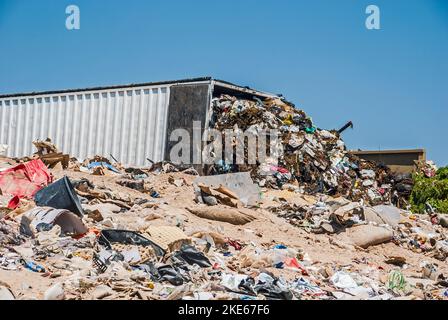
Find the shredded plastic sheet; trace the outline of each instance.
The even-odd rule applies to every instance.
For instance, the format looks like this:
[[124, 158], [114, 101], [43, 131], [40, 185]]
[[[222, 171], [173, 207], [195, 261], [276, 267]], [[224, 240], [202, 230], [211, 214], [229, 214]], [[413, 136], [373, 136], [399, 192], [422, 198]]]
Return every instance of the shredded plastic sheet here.
[[5, 195], [10, 195], [13, 197], [7, 206], [11, 209], [15, 209], [17, 206], [20, 198], [32, 198], [36, 192], [52, 182], [52, 177], [44, 163], [39, 158], [2, 171], [0, 171], [0, 190]]
[[392, 270], [389, 275], [387, 282], [387, 288], [391, 290], [395, 293], [405, 292], [408, 290], [409, 286], [404, 276], [400, 271], [396, 270]]

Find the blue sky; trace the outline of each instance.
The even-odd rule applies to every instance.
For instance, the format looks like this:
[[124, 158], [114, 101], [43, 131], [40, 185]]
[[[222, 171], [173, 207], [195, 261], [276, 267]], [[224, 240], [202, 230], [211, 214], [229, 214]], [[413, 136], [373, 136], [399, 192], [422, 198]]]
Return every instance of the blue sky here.
[[[339, 128], [348, 120], [354, 121], [355, 129], [344, 132], [344, 139], [351, 149], [374, 149], [427, 148], [429, 158], [441, 165], [448, 165], [447, 121], [448, 114], [448, 0], [316, 0], [312, 1], [284, 0], [271, 1], [241, 0], [212, 1], [204, 0], [185, 1], [177, 0], [131, 0], [125, 1], [83, 0], [0, 0], [0, 93], [62, 89], [178, 79], [200, 76], [210, 76], [263, 90], [283, 94], [310, 115], [320, 128]], [[65, 7], [70, 4], [78, 5], [81, 12], [81, 30], [69, 31], [65, 28]], [[381, 11], [381, 30], [366, 30], [365, 25], [365, 8], [370, 4], [378, 5]]]

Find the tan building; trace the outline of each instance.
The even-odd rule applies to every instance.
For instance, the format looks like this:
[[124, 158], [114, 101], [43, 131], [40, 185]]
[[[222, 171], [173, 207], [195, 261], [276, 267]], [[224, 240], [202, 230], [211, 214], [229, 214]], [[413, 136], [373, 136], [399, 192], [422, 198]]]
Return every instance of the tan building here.
[[409, 173], [413, 172], [416, 168], [416, 162], [422, 161], [426, 161], [426, 153], [425, 149], [414, 149], [410, 150], [391, 150], [371, 151], [353, 150], [349, 152], [363, 159], [373, 161], [383, 164], [389, 167], [392, 171], [402, 173]]

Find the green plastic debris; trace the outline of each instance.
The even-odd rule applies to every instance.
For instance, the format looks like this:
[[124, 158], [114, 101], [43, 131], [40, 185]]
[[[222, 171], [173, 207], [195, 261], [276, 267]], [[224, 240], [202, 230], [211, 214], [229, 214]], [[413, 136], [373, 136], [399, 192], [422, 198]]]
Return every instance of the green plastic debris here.
[[403, 274], [398, 270], [392, 270], [389, 274], [388, 279], [386, 285], [387, 288], [396, 294], [402, 295], [408, 293], [410, 287], [405, 278]]
[[305, 128], [305, 132], [309, 134], [314, 134], [316, 131], [316, 127], [307, 127], [309, 128]]

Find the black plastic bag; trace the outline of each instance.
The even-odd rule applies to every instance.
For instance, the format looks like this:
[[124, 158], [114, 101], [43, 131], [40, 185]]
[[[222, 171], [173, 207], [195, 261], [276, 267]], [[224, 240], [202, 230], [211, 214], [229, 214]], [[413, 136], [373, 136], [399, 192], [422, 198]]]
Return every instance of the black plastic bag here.
[[174, 257], [175, 258], [185, 262], [191, 265], [196, 264], [203, 268], [207, 267], [211, 267], [211, 263], [207, 257], [201, 252], [196, 249], [195, 247], [188, 245], [184, 244], [179, 251], [178, 251], [173, 255]]
[[184, 278], [181, 273], [172, 266], [170, 265], [164, 265], [166, 266], [162, 266], [157, 269], [160, 276], [162, 280], [165, 280], [172, 284], [172, 285], [179, 286], [183, 284], [185, 279]]
[[151, 280], [159, 282], [163, 281], [167, 281], [171, 284], [176, 286], [180, 286], [186, 281], [190, 281], [190, 279], [184, 275], [181, 269], [174, 267], [170, 265], [164, 265], [157, 268], [155, 266], [152, 262], [148, 262], [135, 267], [144, 271], [150, 275]]
[[255, 280], [251, 277], [249, 277], [243, 280], [242, 280], [238, 287], [240, 289], [244, 292], [241, 292], [248, 295], [256, 295], [256, 293], [254, 289], [255, 284]]
[[99, 244], [103, 245], [109, 250], [112, 248], [110, 243], [118, 243], [130, 245], [147, 246], [152, 246], [154, 249], [157, 256], [164, 256], [165, 252], [162, 248], [153, 242], [138, 233], [133, 231], [121, 230], [103, 230], [98, 240]]
[[283, 300], [292, 300], [293, 296], [292, 292], [288, 290], [285, 290], [281, 288], [277, 285], [278, 279], [274, 279], [273, 281], [265, 281], [267, 282], [260, 281], [255, 285], [254, 290], [257, 294], [261, 294], [270, 299]]

